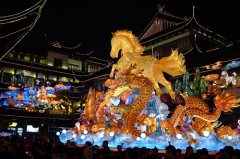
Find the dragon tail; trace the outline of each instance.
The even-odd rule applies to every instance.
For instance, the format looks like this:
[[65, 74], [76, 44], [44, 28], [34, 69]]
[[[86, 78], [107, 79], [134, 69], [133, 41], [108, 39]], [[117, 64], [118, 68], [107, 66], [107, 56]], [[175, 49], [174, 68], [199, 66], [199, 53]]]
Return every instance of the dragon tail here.
[[221, 110], [225, 112], [232, 111], [232, 108], [239, 107], [240, 107], [240, 98], [236, 95], [230, 92], [227, 92], [223, 91], [223, 92], [217, 95], [214, 99], [214, 103], [216, 107], [221, 109]]
[[94, 89], [90, 87], [89, 90], [87, 99], [87, 103], [85, 109], [84, 108], [84, 113], [86, 117], [86, 118], [90, 120], [90, 119], [94, 119], [96, 118], [96, 114], [95, 101], [95, 94], [96, 96], [95, 91]]

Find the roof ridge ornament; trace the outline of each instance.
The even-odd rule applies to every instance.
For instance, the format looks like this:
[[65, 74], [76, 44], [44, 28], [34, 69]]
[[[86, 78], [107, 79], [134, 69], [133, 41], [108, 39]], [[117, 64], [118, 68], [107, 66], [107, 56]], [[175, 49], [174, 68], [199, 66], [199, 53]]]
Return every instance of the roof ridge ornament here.
[[163, 11], [163, 7], [164, 9], [165, 5], [161, 6], [159, 3], [157, 4], [159, 12], [162, 13]]
[[195, 6], [193, 6], [193, 10], [192, 17], [195, 17]]

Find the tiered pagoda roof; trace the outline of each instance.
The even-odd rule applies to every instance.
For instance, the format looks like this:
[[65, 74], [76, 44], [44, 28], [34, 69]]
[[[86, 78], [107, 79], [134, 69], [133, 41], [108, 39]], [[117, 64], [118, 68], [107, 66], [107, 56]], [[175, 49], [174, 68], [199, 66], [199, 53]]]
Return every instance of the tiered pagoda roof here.
[[[185, 63], [188, 69], [200, 67], [208, 63], [213, 63], [217, 61], [216, 59], [222, 60], [226, 60], [226, 58], [230, 58], [234, 59], [237, 55], [233, 50], [239, 49], [239, 43], [235, 45], [226, 38], [203, 26], [198, 22], [195, 16], [195, 7], [193, 6], [192, 16], [189, 18], [183, 18], [175, 16], [164, 11], [162, 6], [158, 5], [158, 11], [157, 13], [140, 36], [139, 37], [142, 45], [145, 46], [145, 50], [149, 50], [155, 48], [160, 47], [164, 45], [178, 40], [182, 38], [189, 38], [190, 43], [186, 49], [180, 50], [185, 56]], [[231, 54], [226, 55], [225, 51], [230, 50]], [[169, 56], [167, 54], [163, 54], [159, 57]]]
[[185, 18], [178, 17], [171, 14], [162, 10], [164, 8], [159, 5], [159, 9], [157, 13], [154, 17], [153, 19], [147, 26], [139, 37], [140, 40], [143, 46], [153, 45], [154, 44], [165, 40], [171, 37], [173, 37], [180, 34], [188, 32], [188, 33], [193, 35], [196, 34], [200, 34], [207, 37], [205, 38], [212, 41], [210, 42], [215, 42], [215, 44], [224, 44], [229, 41], [224, 37], [220, 35], [214, 33], [213, 31], [206, 28], [199, 24], [196, 18], [194, 12], [195, 8], [193, 5], [193, 13], [191, 17], [189, 18], [183, 17]]

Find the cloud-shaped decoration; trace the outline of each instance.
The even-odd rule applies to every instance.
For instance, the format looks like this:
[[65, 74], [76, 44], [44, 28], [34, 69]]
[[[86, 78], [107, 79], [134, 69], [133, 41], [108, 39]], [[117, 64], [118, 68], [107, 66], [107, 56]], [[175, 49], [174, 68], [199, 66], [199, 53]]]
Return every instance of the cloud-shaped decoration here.
[[240, 61], [233, 61], [229, 63], [223, 68], [227, 69], [236, 68], [236, 67], [240, 67]]

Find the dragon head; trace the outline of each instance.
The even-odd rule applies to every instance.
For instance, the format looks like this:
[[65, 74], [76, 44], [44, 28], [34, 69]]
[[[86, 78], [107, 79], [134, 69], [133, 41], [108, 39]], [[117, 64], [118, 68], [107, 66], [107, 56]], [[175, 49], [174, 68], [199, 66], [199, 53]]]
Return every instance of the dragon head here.
[[217, 129], [216, 134], [220, 139], [223, 139], [227, 137], [235, 134], [235, 131], [229, 126], [221, 126], [221, 127]]

